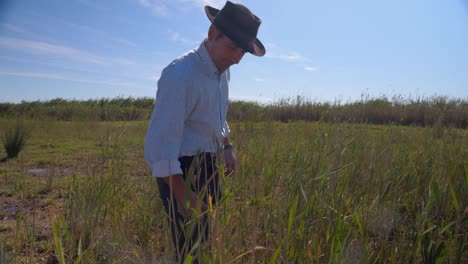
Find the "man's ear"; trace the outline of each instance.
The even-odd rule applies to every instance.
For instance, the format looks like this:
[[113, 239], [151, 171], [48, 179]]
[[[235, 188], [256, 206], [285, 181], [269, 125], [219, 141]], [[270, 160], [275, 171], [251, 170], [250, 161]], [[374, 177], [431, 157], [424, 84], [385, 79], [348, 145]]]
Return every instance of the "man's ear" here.
[[215, 26], [213, 25], [212, 24], [209, 28], [208, 35], [208, 40], [212, 41], [216, 38], [217, 32], [217, 30]]

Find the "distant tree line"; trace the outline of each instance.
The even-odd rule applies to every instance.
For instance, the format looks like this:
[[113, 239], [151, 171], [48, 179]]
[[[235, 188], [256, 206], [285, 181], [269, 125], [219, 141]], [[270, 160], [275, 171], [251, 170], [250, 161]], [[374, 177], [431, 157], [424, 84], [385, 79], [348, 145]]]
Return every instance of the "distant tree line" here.
[[376, 98], [369, 98], [365, 97], [358, 101], [343, 103], [339, 101], [332, 102], [322, 102], [306, 100], [302, 97], [298, 97], [294, 99], [283, 99], [271, 104], [261, 106], [255, 103], [249, 102], [232, 102], [230, 105], [230, 119], [239, 120], [272, 120], [284, 122], [300, 120], [307, 121], [339, 122], [358, 123], [381, 124], [413, 125], [420, 126], [433, 126], [437, 125], [450, 126], [460, 128], [467, 128], [468, 122], [468, 99], [453, 99], [442, 96], [436, 96], [429, 98], [407, 99], [396, 96], [391, 99], [386, 97]]
[[7, 103], [0, 103], [0, 117], [5, 118], [14, 118], [19, 117], [27, 119], [67, 121], [82, 121], [86, 120], [95, 121], [130, 121], [143, 120], [147, 119], [151, 110], [154, 105], [154, 99], [148, 98], [125, 98], [119, 97], [111, 99], [106, 98], [94, 100], [79, 101], [77, 100], [67, 100], [58, 98], [48, 101], [37, 101], [27, 102], [23, 101], [17, 104]]
[[[468, 122], [468, 99], [456, 99], [440, 96], [436, 96], [428, 98], [406, 99], [396, 96], [390, 99], [386, 97], [374, 98], [365, 98], [352, 102], [327, 102], [311, 101], [301, 97], [290, 99], [283, 99], [271, 104], [260, 104], [255, 102], [237, 101], [230, 102], [229, 111], [229, 121], [265, 121], [269, 120], [285, 122], [302, 120], [307, 121], [340, 122], [377, 124], [388, 124], [430, 126], [441, 125], [462, 128], [467, 128]], [[111, 99], [101, 99], [81, 101], [75, 100], [66, 100], [59, 98], [48, 101], [37, 101], [16, 103], [0, 103], [0, 118], [17, 118], [43, 120], [72, 121], [130, 121], [147, 120], [150, 116], [155, 103], [154, 98], [125, 98], [120, 97]]]

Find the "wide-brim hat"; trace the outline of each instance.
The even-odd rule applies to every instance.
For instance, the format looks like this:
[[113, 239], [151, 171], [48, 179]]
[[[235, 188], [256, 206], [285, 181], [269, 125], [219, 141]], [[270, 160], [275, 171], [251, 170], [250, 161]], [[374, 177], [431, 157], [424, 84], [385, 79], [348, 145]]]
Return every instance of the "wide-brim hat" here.
[[229, 1], [227, 1], [224, 7], [220, 10], [209, 6], [205, 6], [205, 11], [208, 18], [217, 28], [240, 47], [252, 54], [258, 56], [263, 56], [266, 52], [264, 45], [257, 38], [258, 29], [262, 21], [246, 7], [240, 4], [235, 4]]

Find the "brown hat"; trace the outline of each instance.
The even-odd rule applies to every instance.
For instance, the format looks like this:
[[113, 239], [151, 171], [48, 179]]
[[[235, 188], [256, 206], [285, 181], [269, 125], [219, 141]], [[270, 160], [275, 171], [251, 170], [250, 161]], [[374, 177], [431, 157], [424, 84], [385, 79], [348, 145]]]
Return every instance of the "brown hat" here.
[[220, 10], [209, 6], [205, 6], [205, 11], [210, 21], [228, 37], [243, 49], [256, 56], [263, 56], [266, 52], [265, 48], [261, 42], [256, 38], [258, 29], [262, 21], [256, 16], [246, 7], [240, 4], [235, 4], [229, 1], [227, 1], [224, 7]]

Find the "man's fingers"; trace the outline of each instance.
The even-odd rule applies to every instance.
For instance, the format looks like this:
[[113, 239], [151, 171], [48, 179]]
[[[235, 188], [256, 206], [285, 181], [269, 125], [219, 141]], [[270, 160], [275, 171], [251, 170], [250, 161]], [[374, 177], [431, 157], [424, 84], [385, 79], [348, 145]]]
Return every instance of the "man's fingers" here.
[[228, 175], [232, 173], [234, 171], [235, 167], [234, 165], [229, 163], [230, 164], [226, 164], [226, 174], [228, 174]]

